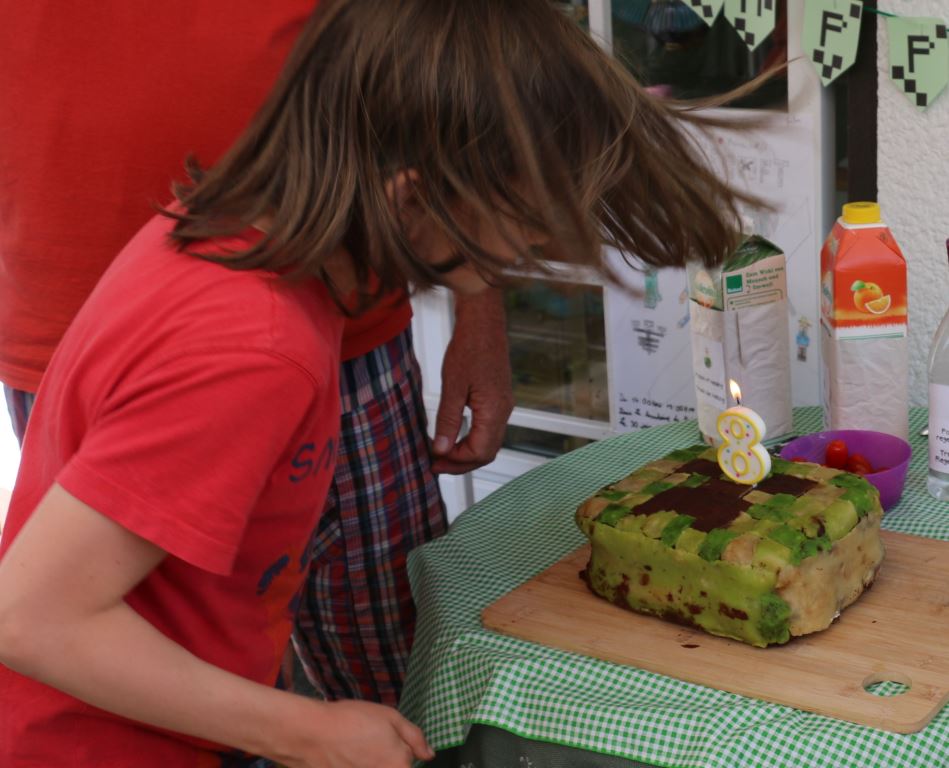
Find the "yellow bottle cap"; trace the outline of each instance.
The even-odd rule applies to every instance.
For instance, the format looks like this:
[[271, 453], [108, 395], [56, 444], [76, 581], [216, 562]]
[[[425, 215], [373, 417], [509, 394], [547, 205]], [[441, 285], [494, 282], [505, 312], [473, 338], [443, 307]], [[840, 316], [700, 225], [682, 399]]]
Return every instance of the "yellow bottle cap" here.
[[842, 217], [845, 223], [850, 224], [869, 224], [881, 222], [880, 205], [875, 202], [854, 202], [844, 204], [842, 210]]

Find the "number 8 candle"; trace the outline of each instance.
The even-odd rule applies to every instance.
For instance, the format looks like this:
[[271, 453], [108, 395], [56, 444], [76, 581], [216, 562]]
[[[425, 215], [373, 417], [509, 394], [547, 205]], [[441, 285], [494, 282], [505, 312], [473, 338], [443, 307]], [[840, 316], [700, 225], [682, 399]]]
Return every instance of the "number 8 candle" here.
[[730, 390], [737, 405], [722, 412], [717, 419], [717, 431], [724, 441], [718, 449], [717, 456], [719, 466], [730, 479], [741, 484], [754, 485], [767, 477], [771, 470], [771, 457], [761, 443], [766, 433], [766, 426], [762, 418], [753, 410], [741, 405], [741, 394], [739, 386], [734, 380], [729, 380]]

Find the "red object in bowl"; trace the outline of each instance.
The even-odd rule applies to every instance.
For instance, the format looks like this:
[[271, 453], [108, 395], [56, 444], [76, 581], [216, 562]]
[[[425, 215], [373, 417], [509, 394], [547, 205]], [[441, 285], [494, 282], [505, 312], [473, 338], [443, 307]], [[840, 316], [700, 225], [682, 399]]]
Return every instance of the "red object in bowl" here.
[[849, 457], [849, 450], [847, 445], [843, 440], [837, 439], [829, 442], [826, 449], [824, 461], [822, 463], [829, 467], [837, 469], [846, 469], [847, 464]]
[[869, 461], [861, 453], [855, 453], [849, 456], [844, 468], [847, 472], [863, 475], [873, 474], [875, 470]]
[[912, 451], [909, 443], [898, 437], [885, 433], [866, 430], [833, 430], [810, 434], [792, 440], [783, 447], [780, 453], [781, 458], [790, 461], [800, 458], [818, 464], [825, 464], [828, 446], [834, 441], [842, 439], [853, 459], [853, 453], [868, 462], [871, 468], [887, 468], [862, 475], [880, 491], [881, 506], [887, 510], [896, 504], [901, 497]]

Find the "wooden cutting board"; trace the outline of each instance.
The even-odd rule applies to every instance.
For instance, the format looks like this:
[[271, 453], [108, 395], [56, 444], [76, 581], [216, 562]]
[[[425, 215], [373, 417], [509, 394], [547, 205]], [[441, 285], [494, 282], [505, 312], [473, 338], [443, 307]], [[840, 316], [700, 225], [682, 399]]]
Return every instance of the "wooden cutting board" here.
[[[883, 532], [887, 555], [874, 585], [827, 630], [792, 640], [789, 644], [761, 649], [624, 610], [592, 594], [578, 575], [588, 562], [589, 546], [581, 548], [486, 608], [481, 617], [486, 628], [544, 645], [636, 667], [699, 684], [898, 733], [910, 733], [922, 729], [949, 699], [949, 543], [901, 534]], [[866, 691], [864, 687], [880, 681], [894, 681], [909, 686], [908, 692], [893, 696], [879, 696]]]

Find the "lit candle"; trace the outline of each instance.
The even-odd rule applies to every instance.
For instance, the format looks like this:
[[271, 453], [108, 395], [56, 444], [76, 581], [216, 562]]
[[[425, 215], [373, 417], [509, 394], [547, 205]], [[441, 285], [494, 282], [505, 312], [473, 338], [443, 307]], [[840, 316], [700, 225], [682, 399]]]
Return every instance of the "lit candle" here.
[[754, 485], [767, 477], [771, 469], [771, 457], [761, 443], [766, 433], [766, 426], [762, 418], [751, 409], [741, 405], [741, 394], [739, 386], [734, 380], [730, 380], [730, 391], [737, 405], [722, 412], [717, 421], [717, 429], [724, 442], [719, 446], [717, 454], [718, 463], [723, 472], [732, 480], [740, 484]]

